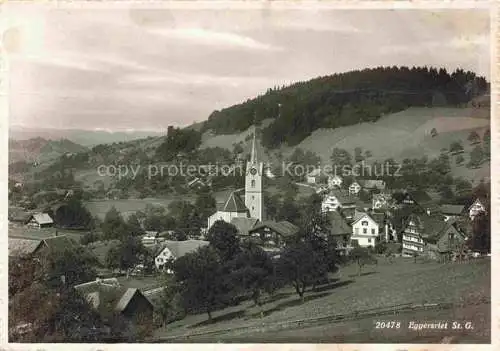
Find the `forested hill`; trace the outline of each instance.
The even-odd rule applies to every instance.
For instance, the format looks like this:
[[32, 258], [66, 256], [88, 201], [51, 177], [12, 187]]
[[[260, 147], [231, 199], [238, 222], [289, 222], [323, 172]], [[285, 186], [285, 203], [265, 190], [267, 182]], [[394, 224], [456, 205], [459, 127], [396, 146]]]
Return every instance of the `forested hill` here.
[[449, 73], [444, 69], [421, 67], [416, 68], [400, 67], [382, 67], [355, 71], [316, 78], [305, 82], [299, 82], [286, 87], [270, 89], [263, 95], [239, 104], [212, 113], [202, 127], [202, 131], [211, 130], [217, 134], [226, 134], [235, 133], [245, 130], [255, 122], [259, 122], [267, 118], [274, 118], [274, 122], [262, 130], [262, 142], [265, 147], [274, 148], [284, 143], [290, 146], [296, 145], [318, 128], [333, 128], [376, 120], [385, 114], [401, 111], [411, 106], [459, 106], [488, 91], [489, 84], [484, 77], [478, 77], [474, 72], [459, 70]]

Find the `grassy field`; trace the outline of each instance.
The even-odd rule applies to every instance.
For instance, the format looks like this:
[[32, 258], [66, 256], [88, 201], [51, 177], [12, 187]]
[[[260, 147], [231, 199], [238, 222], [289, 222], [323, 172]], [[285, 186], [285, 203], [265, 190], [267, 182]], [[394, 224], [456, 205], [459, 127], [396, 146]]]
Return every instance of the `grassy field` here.
[[[281, 322], [316, 317], [324, 315], [349, 313], [379, 307], [408, 303], [436, 303], [451, 302], [462, 306], [471, 301], [475, 302], [482, 298], [490, 299], [490, 260], [482, 260], [468, 264], [414, 263], [412, 259], [400, 258], [393, 263], [381, 262], [376, 266], [367, 267], [361, 276], [356, 276], [357, 266], [342, 267], [330, 284], [318, 288], [314, 291], [307, 292], [305, 302], [301, 304], [297, 296], [291, 288], [280, 290], [263, 305], [264, 318], [259, 318], [260, 310], [248, 302], [216, 312], [213, 316], [216, 323], [208, 324], [206, 314], [189, 316], [183, 320], [168, 325], [165, 329], [161, 329], [156, 332], [157, 337], [244, 327], [253, 327], [261, 325], [274, 325]], [[311, 328], [311, 336], [318, 337], [323, 327]], [[253, 343], [252, 334], [244, 334], [237, 337]], [[217, 337], [214, 341], [231, 339], [231, 332]], [[279, 334], [273, 332], [270, 341], [275, 341]], [[456, 310], [450, 310], [447, 315], [450, 320]], [[484, 332], [485, 327], [477, 326], [478, 332]], [[256, 337], [255, 342], [265, 341], [260, 337]], [[427, 312], [431, 319], [434, 312]], [[426, 314], [422, 318], [427, 319]], [[193, 341], [198, 339], [189, 338]]]
[[28, 239], [41, 240], [46, 238], [56, 236], [56, 230], [58, 235], [64, 235], [78, 242], [80, 241], [80, 238], [86, 233], [83, 231], [77, 231], [61, 229], [51, 228], [44, 228], [40, 229], [21, 226], [9, 225], [8, 232], [8, 236], [12, 238], [21, 238]]
[[148, 204], [156, 206], [162, 206], [167, 209], [169, 204], [177, 200], [191, 201], [193, 198], [189, 196], [173, 196], [169, 198], [155, 198], [133, 199], [105, 200], [97, 200], [85, 202], [85, 205], [92, 215], [104, 220], [106, 214], [113, 206], [125, 217], [137, 211], [143, 211]]

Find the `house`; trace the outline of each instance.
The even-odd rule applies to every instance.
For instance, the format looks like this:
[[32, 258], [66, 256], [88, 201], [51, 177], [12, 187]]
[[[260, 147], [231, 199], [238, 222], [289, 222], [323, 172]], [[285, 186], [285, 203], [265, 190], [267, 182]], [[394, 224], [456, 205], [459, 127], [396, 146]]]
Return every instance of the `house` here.
[[217, 204], [217, 211], [208, 218], [208, 229], [210, 229], [215, 222], [219, 220], [222, 220], [228, 223], [231, 223], [232, 219], [238, 217], [249, 218], [249, 212], [247, 208], [241, 199], [235, 191], [232, 191], [226, 201], [222, 204]]
[[208, 245], [209, 241], [197, 240], [173, 241], [166, 240], [162, 243], [155, 246], [151, 248], [153, 255], [155, 259], [155, 265], [158, 270], [164, 269], [166, 263], [172, 260], [175, 260], [189, 253], [196, 251], [197, 249]]
[[375, 210], [385, 209], [389, 209], [393, 208], [394, 204], [394, 200], [391, 193], [380, 193], [378, 194], [373, 194], [372, 199], [372, 209]]
[[159, 241], [159, 235], [158, 231], [146, 231], [144, 235], [142, 236], [141, 240], [142, 244], [146, 246], [151, 245], [157, 244]]
[[340, 254], [345, 255], [351, 246], [350, 241], [352, 233], [352, 228], [348, 224], [342, 215], [339, 212], [333, 211], [326, 214], [330, 231], [329, 232], [329, 238], [335, 240], [338, 250]]
[[343, 182], [343, 180], [340, 176], [336, 175], [329, 175], [328, 177], [327, 184], [330, 189], [340, 188]]
[[195, 178], [189, 181], [187, 185], [188, 188], [191, 189], [195, 190], [199, 190], [205, 187], [206, 185], [204, 181], [197, 177], [195, 177]]
[[415, 209], [415, 211], [425, 213], [427, 208], [432, 203], [433, 199], [429, 194], [424, 191], [415, 191], [411, 192], [396, 192], [392, 194], [394, 202], [396, 208], [410, 207]]
[[356, 199], [345, 192], [340, 190], [333, 190], [326, 194], [323, 198], [321, 208], [323, 212], [327, 212], [341, 210], [353, 210], [355, 207]]
[[434, 240], [430, 239], [429, 242], [431, 243], [436, 242], [437, 250], [442, 258], [446, 260], [451, 259], [453, 254], [460, 251], [467, 240], [467, 236], [462, 232], [455, 222], [449, 221], [441, 231], [437, 235]]
[[266, 247], [270, 247], [279, 248], [284, 247], [289, 240], [294, 238], [299, 232], [299, 228], [293, 224], [287, 221], [283, 221], [277, 222], [268, 220], [270, 221], [264, 221], [253, 228], [249, 231], [250, 238], [255, 240], [259, 245]]
[[249, 231], [256, 226], [256, 225], [261, 222], [259, 220], [255, 218], [250, 218], [236, 217], [231, 220], [231, 224], [233, 224], [237, 229], [238, 235], [242, 237], [248, 237], [249, 235]]
[[403, 229], [402, 242], [402, 252], [403, 256], [423, 255], [425, 246], [429, 239], [433, 238], [445, 228], [446, 224], [444, 217], [438, 216], [430, 216], [426, 214], [422, 215], [413, 215], [409, 216]]
[[454, 220], [458, 218], [463, 215], [465, 207], [464, 205], [444, 204], [440, 206], [439, 210], [441, 214], [445, 217], [445, 221]]
[[349, 187], [349, 194], [353, 195], [357, 195], [360, 191], [362, 188], [360, 184], [356, 181], [354, 181]]
[[95, 309], [102, 315], [110, 315], [113, 313], [119, 313], [129, 321], [140, 323], [152, 321], [154, 308], [152, 304], [143, 294], [138, 288], [128, 288], [121, 286], [116, 278], [102, 279], [99, 278], [93, 281], [74, 286], [74, 289], [80, 293], [91, 305]]
[[320, 182], [321, 174], [322, 176], [320, 167], [313, 170], [306, 175], [306, 182], [310, 184], [316, 184]]
[[73, 248], [77, 246], [77, 243], [72, 240], [64, 235], [57, 235], [55, 236], [43, 239], [42, 238], [40, 245], [34, 250], [33, 254], [38, 256], [42, 256], [50, 252], [62, 251], [69, 248]]
[[54, 223], [53, 222], [52, 218], [46, 213], [36, 213], [32, 215], [31, 216], [27, 224], [28, 226], [38, 228], [43, 228], [52, 227]]
[[478, 198], [467, 208], [467, 213], [471, 221], [480, 213], [484, 213], [487, 212], [487, 206], [486, 208], [487, 202], [489, 200], [482, 198]]
[[16, 257], [30, 255], [37, 251], [42, 244], [42, 241], [38, 240], [27, 239], [15, 238], [8, 238], [8, 257]]
[[368, 213], [356, 211], [352, 224], [352, 233], [351, 242], [356, 240], [359, 246], [364, 247], [374, 247], [379, 237], [380, 231], [380, 224], [375, 221]]
[[32, 213], [22, 210], [24, 209], [9, 207], [8, 212], [8, 218], [9, 222], [18, 224], [23, 225], [27, 224], [30, 220], [32, 216]]
[[381, 191], [385, 190], [386, 186], [385, 181], [381, 180], [371, 179], [367, 179], [369, 180], [360, 180], [359, 183], [364, 190], [371, 191], [377, 190]]

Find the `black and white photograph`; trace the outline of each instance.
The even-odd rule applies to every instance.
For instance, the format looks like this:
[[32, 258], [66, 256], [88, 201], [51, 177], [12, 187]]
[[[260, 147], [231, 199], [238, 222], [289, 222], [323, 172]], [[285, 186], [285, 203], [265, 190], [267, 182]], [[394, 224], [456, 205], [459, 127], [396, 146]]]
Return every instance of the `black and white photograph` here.
[[168, 2], [148, 7], [147, 3], [74, 1], [60, 4], [10, 3], [0, 11], [1, 57], [4, 142], [5, 194], [2, 222], [5, 252], [0, 264], [4, 278], [1, 305], [6, 307], [1, 324], [6, 344], [184, 344], [188, 343], [289, 344], [459, 344], [492, 345], [492, 233], [495, 227], [490, 217], [495, 197], [491, 188], [493, 82], [493, 2], [474, 2], [474, 7], [447, 2], [428, 8], [411, 2], [358, 2], [343, 6], [320, 2]]

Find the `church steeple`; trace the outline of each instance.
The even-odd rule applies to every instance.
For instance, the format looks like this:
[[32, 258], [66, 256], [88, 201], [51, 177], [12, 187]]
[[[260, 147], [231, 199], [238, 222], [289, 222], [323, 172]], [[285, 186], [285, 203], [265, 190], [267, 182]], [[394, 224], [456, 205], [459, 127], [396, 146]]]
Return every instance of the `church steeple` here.
[[251, 154], [250, 163], [253, 164], [257, 163], [257, 159], [256, 144], [256, 129], [254, 125], [253, 139], [252, 143]]

